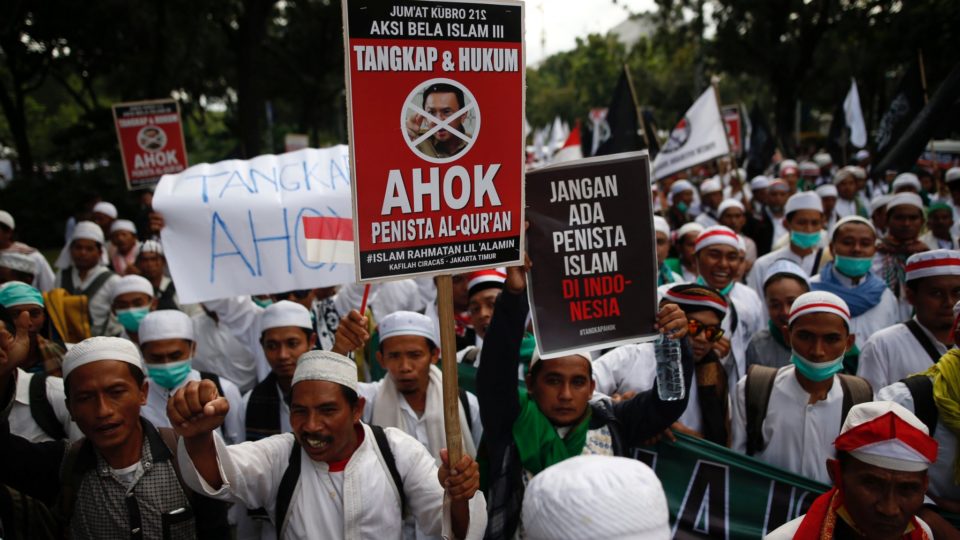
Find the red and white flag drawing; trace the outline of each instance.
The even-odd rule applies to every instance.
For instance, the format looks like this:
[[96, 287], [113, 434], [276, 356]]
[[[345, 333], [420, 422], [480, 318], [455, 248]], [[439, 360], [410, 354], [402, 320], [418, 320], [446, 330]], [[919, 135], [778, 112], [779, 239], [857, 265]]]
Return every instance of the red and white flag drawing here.
[[354, 264], [353, 224], [351, 218], [325, 217], [304, 217], [303, 221], [307, 252], [307, 259], [314, 263]]

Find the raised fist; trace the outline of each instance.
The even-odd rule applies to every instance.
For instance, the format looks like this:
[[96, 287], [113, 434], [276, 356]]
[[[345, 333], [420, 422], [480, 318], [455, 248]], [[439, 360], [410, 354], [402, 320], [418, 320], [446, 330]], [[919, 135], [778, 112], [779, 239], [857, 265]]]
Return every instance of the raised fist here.
[[225, 397], [219, 396], [215, 383], [210, 380], [203, 380], [189, 382], [168, 399], [167, 414], [173, 428], [178, 435], [186, 439], [192, 438], [208, 434], [221, 426], [229, 409], [229, 404]]

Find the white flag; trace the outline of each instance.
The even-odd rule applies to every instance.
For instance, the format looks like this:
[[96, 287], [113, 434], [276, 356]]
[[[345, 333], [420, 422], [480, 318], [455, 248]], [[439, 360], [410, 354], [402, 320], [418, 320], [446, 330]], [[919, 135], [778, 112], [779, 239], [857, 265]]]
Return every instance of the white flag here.
[[852, 84], [843, 104], [846, 123], [849, 130], [849, 140], [856, 148], [862, 148], [866, 146], [867, 140], [867, 135], [858, 92], [856, 81], [852, 78]]
[[668, 140], [661, 149], [653, 163], [654, 179], [658, 180], [683, 170], [730, 153], [725, 126], [720, 113], [713, 87], [709, 87], [695, 102], [672, 131]]

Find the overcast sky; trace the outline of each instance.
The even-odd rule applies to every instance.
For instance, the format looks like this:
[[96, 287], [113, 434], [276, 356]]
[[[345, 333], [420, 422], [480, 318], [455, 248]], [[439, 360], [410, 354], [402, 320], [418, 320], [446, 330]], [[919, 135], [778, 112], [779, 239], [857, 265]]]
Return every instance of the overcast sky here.
[[[653, 0], [618, 0], [616, 4], [611, 0], [529, 0], [525, 3], [527, 59], [528, 65], [534, 65], [549, 55], [574, 48], [576, 38], [585, 36], [591, 33], [604, 33], [627, 18], [630, 12], [651, 11], [657, 7]], [[544, 28], [546, 29], [546, 47], [541, 47], [541, 39]]]

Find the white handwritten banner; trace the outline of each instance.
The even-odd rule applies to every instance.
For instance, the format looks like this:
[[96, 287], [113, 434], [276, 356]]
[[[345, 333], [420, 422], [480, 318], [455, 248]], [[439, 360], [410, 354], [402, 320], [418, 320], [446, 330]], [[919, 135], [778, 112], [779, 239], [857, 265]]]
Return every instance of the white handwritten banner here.
[[348, 146], [340, 145], [324, 149], [305, 149], [281, 155], [264, 155], [248, 160], [230, 160], [217, 163], [196, 165], [178, 174], [163, 176], [155, 192], [154, 208], [165, 217], [162, 241], [169, 267], [181, 302], [190, 303], [237, 295], [263, 294], [336, 285], [355, 281], [354, 265], [341, 262], [315, 262], [309, 257], [305, 237], [304, 218], [329, 218], [352, 219], [352, 206]]

